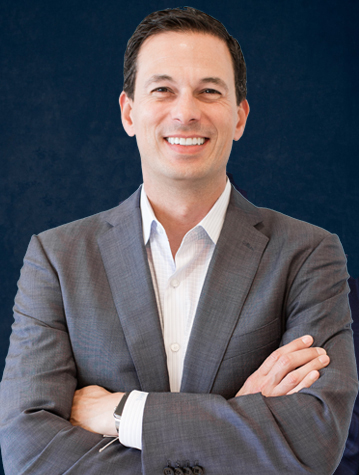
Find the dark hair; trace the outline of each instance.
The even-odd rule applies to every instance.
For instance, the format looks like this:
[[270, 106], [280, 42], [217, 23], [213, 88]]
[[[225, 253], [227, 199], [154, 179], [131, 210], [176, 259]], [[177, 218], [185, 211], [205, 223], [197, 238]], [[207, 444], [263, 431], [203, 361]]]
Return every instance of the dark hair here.
[[201, 11], [191, 7], [168, 9], [151, 13], [139, 24], [134, 33], [128, 42], [124, 58], [124, 84], [123, 89], [129, 98], [134, 99], [135, 84], [137, 69], [137, 59], [141, 46], [147, 38], [153, 35], [169, 31], [186, 31], [206, 33], [217, 37], [223, 40], [227, 45], [232, 58], [234, 73], [236, 96], [238, 106], [246, 97], [246, 67], [242, 51], [238, 41], [229, 34], [224, 26], [221, 22], [209, 15]]

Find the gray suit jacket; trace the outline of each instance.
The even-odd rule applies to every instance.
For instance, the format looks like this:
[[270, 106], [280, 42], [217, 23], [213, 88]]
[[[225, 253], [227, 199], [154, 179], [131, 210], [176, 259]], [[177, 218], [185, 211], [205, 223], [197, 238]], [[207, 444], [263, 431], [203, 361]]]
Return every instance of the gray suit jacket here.
[[[206, 475], [271, 474], [331, 474], [339, 462], [346, 438], [357, 387], [357, 381], [347, 294], [346, 260], [337, 237], [321, 229], [269, 210], [256, 208], [233, 189], [224, 225], [211, 262], [200, 299], [185, 359], [181, 393], [170, 393], [164, 346], [142, 232], [138, 191], [117, 208], [43, 233], [32, 238], [25, 258], [14, 308], [15, 320], [1, 390], [1, 446], [6, 474], [137, 475], [160, 475], [168, 462], [203, 466]], [[149, 392], [144, 414], [142, 452], [114, 443], [102, 453], [97, 452], [106, 442], [101, 436], [73, 426], [68, 422], [74, 390], [93, 383], [113, 391], [145, 390]], [[257, 369], [266, 357], [280, 345], [308, 333], [315, 337], [315, 344], [326, 347], [332, 361], [312, 387], [290, 396], [266, 398], [259, 394], [234, 398], [248, 376]]]

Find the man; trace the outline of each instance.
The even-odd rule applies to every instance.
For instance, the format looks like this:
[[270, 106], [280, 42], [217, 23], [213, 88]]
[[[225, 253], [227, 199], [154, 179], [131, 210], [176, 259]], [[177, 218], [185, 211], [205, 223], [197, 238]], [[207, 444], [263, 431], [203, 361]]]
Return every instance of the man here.
[[[15, 322], [1, 390], [1, 441], [6, 474], [139, 474], [204, 473], [208, 475], [302, 473], [328, 474], [334, 471], [343, 450], [357, 388], [357, 383], [347, 293], [345, 258], [337, 236], [269, 210], [256, 208], [235, 191], [226, 180], [226, 167], [233, 141], [241, 138], [250, 108], [245, 98], [245, 64], [238, 44], [217, 20], [191, 8], [153, 13], [140, 24], [128, 45], [125, 57], [125, 81], [120, 103], [124, 128], [130, 136], [136, 136], [141, 157], [144, 186], [116, 209], [34, 236], [25, 258], [15, 304]], [[103, 434], [113, 437], [107, 449]], [[114, 440], [118, 430], [120, 443]]]

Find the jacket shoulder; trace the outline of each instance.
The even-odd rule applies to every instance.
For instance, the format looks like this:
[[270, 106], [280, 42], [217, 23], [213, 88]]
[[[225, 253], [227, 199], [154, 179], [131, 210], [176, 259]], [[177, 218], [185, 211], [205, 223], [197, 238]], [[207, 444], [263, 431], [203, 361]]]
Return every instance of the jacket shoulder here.
[[308, 238], [318, 239], [320, 240], [325, 238], [331, 234], [330, 232], [318, 226], [289, 216], [274, 210], [266, 208], [259, 208], [263, 220], [262, 223], [261, 232], [270, 236], [275, 237], [283, 236], [288, 237], [295, 236], [299, 239], [305, 236]]
[[56, 243], [64, 245], [72, 243], [78, 243], [86, 241], [95, 241], [110, 228], [120, 223], [129, 219], [133, 219], [134, 214], [139, 206], [139, 189], [135, 193], [115, 207], [78, 220], [73, 221], [39, 233], [37, 237], [42, 244], [47, 248], [47, 245], [56, 246]]
[[277, 211], [268, 208], [256, 206], [245, 198], [235, 189], [232, 195], [232, 203], [243, 211], [257, 230], [269, 238], [272, 243], [276, 242], [280, 245], [284, 246], [287, 242], [295, 242], [299, 245], [305, 243], [309, 245], [315, 246], [324, 239], [329, 236], [334, 236], [328, 231], [315, 225], [289, 216]]

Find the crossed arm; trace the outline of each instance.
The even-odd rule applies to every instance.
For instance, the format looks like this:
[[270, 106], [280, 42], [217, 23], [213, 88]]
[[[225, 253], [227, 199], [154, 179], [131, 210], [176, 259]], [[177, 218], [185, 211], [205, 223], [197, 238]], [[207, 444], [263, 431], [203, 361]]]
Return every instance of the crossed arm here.
[[[246, 381], [235, 397], [259, 393], [266, 397], [275, 397], [293, 394], [305, 388], [309, 388], [320, 376], [319, 371], [328, 365], [330, 361], [325, 349], [311, 346], [314, 340], [309, 334], [291, 342], [273, 352], [263, 363]], [[79, 426], [91, 432], [116, 436], [113, 414], [114, 409], [119, 403], [124, 393], [112, 393], [101, 387], [93, 385], [75, 391], [72, 407], [70, 421], [75, 426]]]
[[[101, 287], [95, 301], [88, 282], [85, 295], [75, 293], [72, 282], [58, 277], [60, 270], [53, 254], [50, 260], [40, 243], [35, 238], [26, 256], [15, 307], [15, 320], [9, 353], [0, 392], [0, 433], [4, 466], [6, 475], [36, 474], [73, 475], [112, 473], [153, 475], [162, 471], [169, 458], [204, 462], [206, 473], [211, 475], [244, 473], [258, 475], [262, 470], [269, 474], [284, 473], [328, 475], [337, 462], [344, 442], [357, 387], [342, 253], [331, 267], [321, 265], [322, 273], [310, 259], [301, 269], [302, 277], [289, 304], [288, 317], [282, 344], [245, 382], [234, 397], [228, 400], [217, 394], [149, 393], [146, 403], [143, 422], [143, 451], [128, 449], [121, 444], [114, 444], [100, 454], [98, 449], [105, 445], [101, 433], [116, 433], [112, 414], [122, 395], [115, 390], [138, 388], [138, 382], [132, 374], [134, 370], [124, 341], [120, 346], [121, 329], [106, 287]], [[306, 342], [297, 338], [305, 332], [311, 333], [317, 345], [325, 347], [331, 358], [331, 363], [313, 347], [311, 338]], [[98, 355], [86, 349], [100, 351], [90, 343], [98, 332], [106, 332], [106, 345]], [[85, 308], [72, 302], [73, 296], [88, 304]], [[312, 275], [322, 284], [312, 291]], [[71, 333], [76, 335], [76, 347], [72, 348]], [[319, 252], [327, 253], [327, 247], [323, 246]], [[124, 365], [122, 374], [116, 364]], [[119, 384], [114, 371], [122, 378]], [[108, 387], [108, 391], [93, 384]], [[318, 372], [327, 365], [320, 377]], [[311, 297], [320, 294], [321, 300]], [[102, 269], [99, 263], [96, 272]]]

